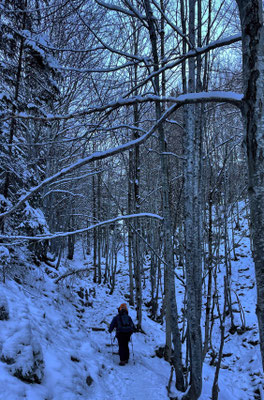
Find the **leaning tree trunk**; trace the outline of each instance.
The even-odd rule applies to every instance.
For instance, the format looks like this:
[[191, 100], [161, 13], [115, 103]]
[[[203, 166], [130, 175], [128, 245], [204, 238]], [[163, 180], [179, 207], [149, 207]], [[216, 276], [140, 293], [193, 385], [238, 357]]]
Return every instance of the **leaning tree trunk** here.
[[244, 94], [243, 109], [243, 116], [246, 139], [248, 163], [249, 183], [249, 192], [253, 246], [253, 254], [255, 266], [257, 293], [257, 306], [256, 311], [258, 319], [263, 370], [264, 368], [264, 209], [263, 205], [264, 197], [264, 92], [264, 40], [263, 9], [262, 0], [236, 0], [239, 8], [240, 14], [242, 33], [243, 65]]

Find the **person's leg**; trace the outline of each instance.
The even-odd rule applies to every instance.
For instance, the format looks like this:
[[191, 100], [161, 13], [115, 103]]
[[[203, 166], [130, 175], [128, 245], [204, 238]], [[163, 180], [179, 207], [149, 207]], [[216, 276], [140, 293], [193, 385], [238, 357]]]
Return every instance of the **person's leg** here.
[[127, 354], [126, 349], [126, 338], [121, 334], [119, 334], [117, 338], [118, 340], [119, 347], [120, 365], [124, 365], [127, 358], [126, 359]]
[[125, 340], [126, 338], [125, 345], [125, 361], [128, 362], [129, 358], [129, 346], [130, 334], [126, 334]]

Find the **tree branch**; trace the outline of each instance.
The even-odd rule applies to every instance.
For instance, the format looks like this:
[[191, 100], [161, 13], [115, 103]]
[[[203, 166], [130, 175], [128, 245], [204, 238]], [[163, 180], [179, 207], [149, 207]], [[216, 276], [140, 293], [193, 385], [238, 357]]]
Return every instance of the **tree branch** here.
[[146, 213], [140, 213], [138, 214], [133, 214], [129, 215], [121, 216], [108, 220], [103, 221], [85, 228], [73, 231], [67, 232], [59, 232], [51, 234], [42, 235], [36, 236], [30, 236], [16, 235], [12, 236], [6, 235], [0, 235], [0, 239], [5, 240], [25, 240], [36, 241], [49, 240], [54, 239], [60, 237], [66, 237], [86, 232], [90, 230], [120, 221], [130, 219], [146, 217], [151, 218], [157, 219], [163, 221], [162, 217], [156, 214]]
[[177, 97], [169, 96], [160, 96], [154, 95], [136, 96], [126, 99], [122, 97], [115, 101], [107, 104], [92, 107], [82, 111], [63, 115], [49, 115], [45, 117], [39, 116], [35, 116], [24, 113], [14, 114], [1, 114], [6, 116], [2, 119], [5, 120], [12, 118], [24, 120], [47, 121], [70, 120], [70, 119], [84, 117], [98, 112], [112, 111], [118, 108], [131, 106], [138, 103], [138, 104], [150, 102], [176, 103], [180, 106], [187, 104], [214, 102], [224, 102], [231, 103], [241, 109], [242, 103], [243, 95], [238, 93], [227, 91], [219, 91], [211, 92], [189, 93]]

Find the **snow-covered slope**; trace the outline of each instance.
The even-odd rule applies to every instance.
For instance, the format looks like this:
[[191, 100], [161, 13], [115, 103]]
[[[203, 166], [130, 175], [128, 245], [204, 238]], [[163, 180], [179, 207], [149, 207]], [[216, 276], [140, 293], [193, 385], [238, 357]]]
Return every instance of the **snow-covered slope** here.
[[[1, 297], [7, 299], [10, 319], [0, 322], [0, 354], [17, 352], [18, 340], [26, 346], [27, 351], [20, 354], [20, 363], [26, 367], [29, 362], [29, 344], [35, 348], [41, 346], [44, 360], [43, 369], [43, 378], [41, 383], [26, 383], [15, 377], [10, 372], [14, 366], [0, 360], [0, 400], [73, 400], [86, 399], [101, 400], [114, 399], [139, 400], [164, 400], [168, 398], [167, 388], [170, 372], [170, 365], [155, 355], [155, 348], [164, 345], [164, 328], [147, 317], [147, 308], [143, 310], [143, 328], [146, 334], [138, 333], [133, 334], [133, 351], [130, 343], [131, 357], [128, 365], [120, 367], [116, 340], [111, 347], [111, 337], [107, 329], [120, 304], [126, 300], [125, 295], [128, 291], [127, 266], [120, 254], [116, 289], [111, 296], [106, 285], [95, 285], [92, 280], [93, 275], [92, 264], [83, 258], [80, 250], [73, 261], [56, 271], [47, 266], [35, 267], [19, 273], [19, 280], [7, 280], [6, 284], [0, 284]], [[232, 334], [228, 332], [230, 321], [226, 319], [226, 337], [219, 379], [219, 400], [247, 400], [260, 398], [261, 384], [261, 362], [258, 344], [257, 320], [255, 314], [255, 291], [253, 266], [249, 249], [249, 239], [245, 236], [237, 250], [238, 261], [233, 261], [233, 286], [245, 312], [247, 331]], [[208, 355], [205, 361], [203, 372], [203, 387], [202, 400], [210, 399], [215, 367], [209, 365], [211, 359]], [[81, 276], [71, 276], [56, 284], [55, 279], [69, 268], [91, 268]], [[218, 351], [219, 334], [216, 321], [213, 333], [214, 344]], [[235, 314], [235, 323], [241, 326], [240, 313]], [[130, 315], [135, 320], [136, 314], [134, 309], [130, 307]], [[235, 303], [233, 307], [239, 311], [239, 303]], [[143, 294], [148, 301], [148, 289]], [[234, 292], [234, 303], [237, 298]], [[173, 393], [173, 382], [171, 388]]]
[[[45, 364], [43, 380], [41, 384], [23, 382], [10, 374], [11, 365], [0, 361], [0, 400], [18, 400], [22, 399], [39, 400], [71, 400], [89, 398], [96, 400], [125, 398], [130, 399], [165, 399], [170, 366], [163, 360], [155, 357], [155, 347], [163, 344], [164, 335], [159, 324], [155, 323], [144, 315], [144, 325], [147, 335], [136, 333], [133, 338], [134, 357], [130, 343], [131, 355], [129, 364], [123, 368], [118, 365], [119, 359], [117, 353], [118, 349], [116, 339], [111, 347], [111, 337], [107, 330], [107, 325], [115, 314], [120, 303], [125, 301], [122, 295], [123, 289], [116, 290], [113, 295], [109, 295], [107, 287], [103, 285], [99, 286], [92, 284], [92, 272], [85, 277], [79, 278], [69, 278], [59, 285], [39, 267], [28, 272], [24, 278], [25, 283], [31, 281], [31, 284], [19, 284], [14, 281], [8, 281], [5, 285], [1, 284], [0, 288], [1, 292], [8, 300], [10, 319], [5, 321], [0, 321], [0, 350], [10, 337], [15, 339], [19, 332], [25, 339], [29, 334], [29, 328], [34, 341], [41, 345]], [[89, 302], [93, 304], [87, 307], [83, 304], [81, 287], [90, 291]], [[126, 288], [126, 278], [122, 275], [120, 279], [120, 287]], [[84, 261], [80, 259], [72, 263], [79, 268], [83, 266]], [[130, 314], [135, 320], [135, 311], [130, 308]], [[23, 362], [27, 362], [26, 355]]]

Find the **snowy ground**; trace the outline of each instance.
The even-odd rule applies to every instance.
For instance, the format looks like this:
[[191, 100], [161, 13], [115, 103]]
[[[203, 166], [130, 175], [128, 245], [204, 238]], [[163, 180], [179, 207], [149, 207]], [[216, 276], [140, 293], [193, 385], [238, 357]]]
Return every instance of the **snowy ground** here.
[[[112, 350], [110, 337], [107, 328], [119, 305], [126, 300], [124, 296], [128, 290], [128, 282], [126, 274], [127, 266], [120, 256], [119, 265], [118, 283], [113, 295], [109, 295], [109, 290], [105, 285], [95, 286], [92, 282], [92, 269], [82, 278], [68, 278], [56, 285], [54, 275], [45, 273], [45, 265], [20, 274], [21, 284], [9, 279], [5, 285], [0, 284], [0, 293], [8, 299], [10, 319], [6, 321], [0, 321], [0, 354], [9, 339], [12, 347], [12, 338], [21, 333], [26, 336], [30, 331], [35, 341], [41, 344], [45, 363], [44, 378], [41, 384], [32, 384], [26, 383], [11, 375], [9, 365], [0, 361], [0, 400], [77, 400], [82, 399], [105, 400], [109, 399], [144, 400], [164, 400], [168, 398], [166, 387], [170, 376], [170, 367], [168, 363], [155, 356], [155, 348], [164, 345], [164, 328], [147, 317], [147, 309], [143, 313], [143, 327], [146, 334], [137, 333], [133, 335], [134, 358], [131, 350], [131, 357], [128, 365], [121, 368], [118, 364], [117, 345], [115, 341]], [[237, 250], [238, 261], [233, 261], [233, 287], [239, 298], [245, 313], [247, 331], [243, 333], [228, 333], [229, 323], [227, 318], [223, 361], [222, 361], [219, 380], [219, 400], [242, 400], [259, 399], [263, 380], [261, 372], [261, 362], [258, 341], [257, 322], [255, 312], [255, 294], [253, 264], [250, 256], [249, 239], [245, 236]], [[200, 399], [205, 400], [210, 399], [215, 367], [209, 365], [211, 357], [207, 357], [203, 368], [203, 391]], [[89, 260], [83, 260], [81, 250], [69, 267], [74, 268], [89, 267]], [[80, 288], [88, 289], [90, 306], [83, 306]], [[219, 334], [216, 326], [212, 336], [217, 350]], [[235, 323], [241, 327], [240, 313], [235, 314]], [[240, 310], [234, 292], [234, 309]], [[130, 307], [130, 315], [135, 320], [135, 310]], [[62, 274], [66, 270], [62, 268], [58, 273]]]
[[[156, 400], [166, 398], [166, 389], [170, 368], [164, 360], [155, 357], [155, 347], [163, 344], [164, 335], [159, 325], [144, 316], [144, 325], [147, 335], [136, 333], [133, 338], [134, 358], [131, 350], [131, 358], [129, 364], [123, 368], [118, 365], [119, 361], [117, 343], [114, 342], [112, 351], [110, 335], [107, 331], [107, 327], [121, 302], [125, 302], [120, 290], [115, 291], [113, 295], [106, 294], [109, 290], [104, 286], [95, 288], [95, 293], [89, 296], [89, 301], [93, 302], [92, 307], [83, 307], [79, 295], [75, 293], [81, 286], [92, 290], [95, 286], [87, 281], [92, 278], [92, 271], [89, 279], [67, 279], [68, 289], [65, 284], [56, 285], [53, 279], [40, 270], [30, 271], [30, 277], [33, 285], [22, 286], [13, 281], [8, 281], [5, 286], [1, 284], [1, 291], [8, 300], [10, 315], [9, 321], [0, 321], [0, 347], [14, 332], [25, 331], [26, 322], [30, 321], [32, 332], [37, 341], [41, 344], [45, 362], [45, 373], [43, 382], [39, 384], [31, 384], [25, 383], [14, 377], [9, 372], [10, 366], [0, 361], [0, 400], [18, 400], [22, 399], [39, 400], [71, 400], [89, 398], [96, 400], [125, 398], [130, 400], [143, 398]], [[78, 267], [83, 266], [84, 260], [76, 260], [74, 264]], [[130, 308], [130, 314], [135, 320], [135, 311]], [[90, 385], [86, 382], [89, 376], [93, 381]], [[92, 329], [100, 328], [105, 330], [96, 331]], [[124, 275], [119, 281], [125, 281]]]

